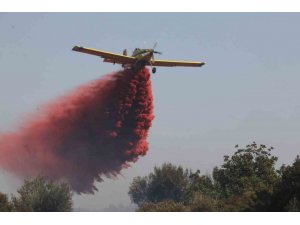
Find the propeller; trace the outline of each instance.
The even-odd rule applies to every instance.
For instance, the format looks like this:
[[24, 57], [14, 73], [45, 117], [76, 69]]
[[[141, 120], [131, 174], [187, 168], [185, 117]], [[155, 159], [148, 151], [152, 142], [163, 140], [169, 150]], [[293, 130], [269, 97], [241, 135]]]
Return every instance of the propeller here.
[[158, 43], [156, 41], [152, 49], [153, 51], [155, 49]]
[[156, 68], [152, 66], [152, 60], [155, 61], [154, 56], [154, 54], [162, 54], [162, 52], [157, 51], [153, 50], [156, 48], [157, 44], [157, 42], [156, 42], [153, 47], [152, 49], [145, 50], [152, 53], [151, 56], [152, 59], [151, 59], [149, 63], [152, 69], [152, 73], [155, 73], [156, 72]]
[[163, 54], [161, 53], [163, 52], [155, 51], [154, 50], [156, 47], [158, 43], [156, 42], [153, 47], [152, 49], [153, 53], [159, 54]]
[[[152, 52], [156, 54], [160, 54], [161, 56], [162, 52], [156, 51], [153, 50], [156, 48], [156, 47], [158, 43], [156, 41], [152, 49], [151, 50]], [[154, 54], [152, 57], [154, 61]]]

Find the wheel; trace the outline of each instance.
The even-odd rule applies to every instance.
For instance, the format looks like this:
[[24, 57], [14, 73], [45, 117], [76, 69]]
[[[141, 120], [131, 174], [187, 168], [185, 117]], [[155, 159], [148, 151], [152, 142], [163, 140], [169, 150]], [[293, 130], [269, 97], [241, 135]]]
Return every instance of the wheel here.
[[156, 68], [154, 67], [153, 66], [152, 71], [153, 74], [156, 73]]

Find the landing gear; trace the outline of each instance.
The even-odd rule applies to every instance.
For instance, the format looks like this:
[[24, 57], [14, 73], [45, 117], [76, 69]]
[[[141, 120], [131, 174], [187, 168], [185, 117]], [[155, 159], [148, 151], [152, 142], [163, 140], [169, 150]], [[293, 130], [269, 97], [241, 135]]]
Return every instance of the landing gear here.
[[153, 74], [156, 73], [156, 67], [154, 67], [153, 66], [152, 71]]

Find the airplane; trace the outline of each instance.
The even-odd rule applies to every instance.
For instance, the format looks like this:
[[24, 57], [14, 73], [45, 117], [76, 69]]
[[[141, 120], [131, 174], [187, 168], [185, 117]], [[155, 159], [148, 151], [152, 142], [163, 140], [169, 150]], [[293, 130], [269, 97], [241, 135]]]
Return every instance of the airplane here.
[[79, 46], [75, 46], [71, 49], [74, 51], [99, 56], [105, 59], [102, 61], [115, 64], [121, 64], [123, 68], [130, 68], [134, 70], [138, 70], [145, 66], [151, 66], [152, 70], [152, 74], [156, 72], [156, 66], [172, 67], [176, 66], [191, 67], [200, 67], [206, 64], [203, 62], [180, 61], [168, 60], [154, 60], [154, 54], [162, 54], [162, 53], [154, 50], [157, 44], [156, 42], [152, 49], [145, 49], [135, 48], [131, 56], [127, 56], [127, 50], [125, 49], [122, 55], [95, 49], [87, 48]]

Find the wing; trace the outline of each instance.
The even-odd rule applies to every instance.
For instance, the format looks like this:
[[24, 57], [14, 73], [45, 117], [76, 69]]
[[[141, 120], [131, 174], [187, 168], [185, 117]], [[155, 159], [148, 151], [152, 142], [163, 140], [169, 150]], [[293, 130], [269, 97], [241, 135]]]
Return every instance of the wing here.
[[[185, 61], [181, 61], [165, 60], [153, 60], [155, 61], [151, 61], [152, 66], [159, 66], [172, 67], [176, 66], [189, 67], [200, 67], [206, 64], [203, 62], [197, 62]], [[149, 65], [150, 65], [150, 63], [146, 64]]]
[[86, 48], [78, 46], [74, 46], [72, 50], [88, 54], [99, 56], [104, 59], [105, 62], [108, 62], [122, 64], [134, 64], [136, 60], [135, 59], [134, 57], [133, 57], [107, 52], [94, 49]]

